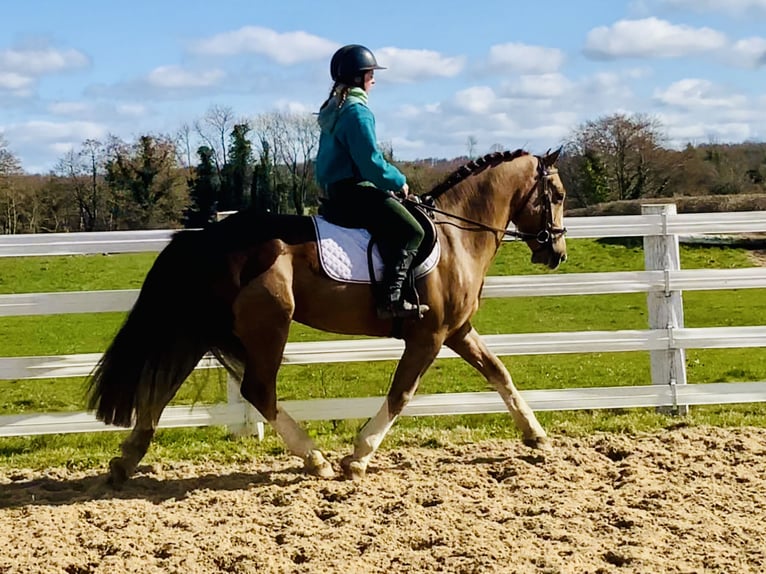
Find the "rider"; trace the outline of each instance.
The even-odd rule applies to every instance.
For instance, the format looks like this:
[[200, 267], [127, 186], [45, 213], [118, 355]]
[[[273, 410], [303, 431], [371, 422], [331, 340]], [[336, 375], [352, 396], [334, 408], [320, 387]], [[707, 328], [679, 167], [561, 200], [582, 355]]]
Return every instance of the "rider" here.
[[315, 168], [316, 178], [335, 210], [342, 210], [345, 225], [366, 228], [375, 239], [379, 240], [384, 263], [383, 286], [383, 301], [379, 302], [377, 311], [379, 318], [418, 318], [428, 310], [428, 306], [413, 304], [403, 298], [403, 285], [418, 248], [424, 237], [424, 229], [397, 198], [395, 193], [407, 198], [409, 191], [405, 176], [385, 159], [377, 145], [374, 116], [367, 105], [369, 91], [375, 83], [374, 70], [386, 69], [379, 66], [372, 52], [362, 45], [348, 45], [339, 49], [333, 56], [331, 62], [331, 76], [334, 84], [326, 101], [321, 106], [318, 119], [321, 131]]

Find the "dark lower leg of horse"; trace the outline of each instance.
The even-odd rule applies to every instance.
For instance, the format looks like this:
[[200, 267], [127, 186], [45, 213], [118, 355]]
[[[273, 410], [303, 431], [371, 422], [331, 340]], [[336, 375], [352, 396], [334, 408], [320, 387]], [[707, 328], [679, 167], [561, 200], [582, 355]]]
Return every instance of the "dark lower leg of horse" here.
[[412, 344], [408, 342], [404, 353], [397, 366], [392, 385], [383, 404], [375, 416], [365, 424], [356, 437], [353, 454], [344, 458], [341, 463], [342, 468], [346, 477], [355, 481], [363, 479], [370, 460], [399, 415], [414, 395], [417, 389], [420, 379], [436, 357], [442, 343], [433, 341], [422, 344]]
[[444, 343], [480, 372], [498, 391], [506, 405], [517, 427], [521, 431], [524, 444], [533, 448], [548, 448], [548, 441], [546, 433], [537, 420], [533, 412], [514, 385], [510, 374], [500, 359], [489, 350], [475, 329], [471, 328], [465, 332], [454, 335]]
[[155, 433], [155, 428], [142, 428], [134, 427], [130, 435], [121, 445], [122, 456], [111, 459], [110, 464], [110, 473], [108, 479], [108, 483], [115, 488], [120, 488], [134, 473], [140, 461], [147, 451], [150, 443]]
[[110, 462], [110, 474], [108, 480], [109, 484], [116, 488], [121, 487], [134, 473], [139, 463], [144, 457], [155, 434], [160, 417], [166, 406], [175, 395], [181, 383], [169, 390], [162, 399], [153, 405], [141, 405], [137, 408], [136, 417], [136, 423], [130, 435], [122, 442], [121, 447], [122, 456], [113, 458]]

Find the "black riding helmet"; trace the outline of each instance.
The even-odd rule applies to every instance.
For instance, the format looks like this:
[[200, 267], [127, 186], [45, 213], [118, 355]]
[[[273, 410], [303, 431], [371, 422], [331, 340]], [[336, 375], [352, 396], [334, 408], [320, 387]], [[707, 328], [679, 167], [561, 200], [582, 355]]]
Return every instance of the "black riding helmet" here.
[[374, 55], [371, 50], [361, 45], [352, 44], [344, 46], [335, 52], [331, 60], [330, 69], [333, 81], [343, 83], [352, 86], [362, 87], [364, 72], [371, 70], [382, 69], [386, 68], [379, 66]]

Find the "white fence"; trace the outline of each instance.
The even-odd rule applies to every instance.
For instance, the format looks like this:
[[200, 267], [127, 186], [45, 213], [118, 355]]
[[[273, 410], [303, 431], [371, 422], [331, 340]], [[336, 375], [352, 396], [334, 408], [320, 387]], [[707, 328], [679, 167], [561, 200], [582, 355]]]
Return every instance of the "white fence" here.
[[[499, 277], [488, 277], [482, 297], [577, 295], [646, 292], [651, 326], [646, 330], [598, 331], [485, 336], [488, 346], [499, 355], [650, 351], [652, 359], [652, 385], [640, 386], [521, 391], [532, 408], [536, 411], [642, 407], [669, 407], [766, 401], [766, 381], [701, 384], [686, 384], [684, 349], [691, 348], [734, 348], [766, 346], [766, 326], [684, 328], [681, 291], [766, 288], [766, 268], [680, 270], [678, 263], [678, 237], [684, 235], [766, 232], [766, 212], [676, 214], [674, 205], [646, 206], [642, 215], [567, 219], [568, 238], [644, 237], [646, 271]], [[0, 257], [157, 251], [167, 243], [172, 231], [122, 232], [0, 236]], [[127, 311], [136, 299], [137, 290], [0, 295], [0, 316]], [[287, 343], [284, 364], [302, 364], [399, 359], [403, 347], [400, 341], [388, 339]], [[261, 431], [260, 416], [238, 396], [230, 384], [228, 404], [167, 408], [160, 422], [161, 427], [226, 425], [252, 432]], [[0, 358], [0, 380], [86, 376], [94, 368], [100, 354]], [[90, 413], [0, 415], [0, 436], [115, 430], [95, 420]], [[417, 395], [403, 413], [410, 416], [499, 413], [507, 410], [499, 396], [492, 392]], [[371, 417], [378, 408], [382, 397], [288, 401], [282, 404], [297, 420], [330, 420]], [[205, 358], [199, 368], [217, 367], [213, 359]], [[455, 357], [451, 351], [444, 348], [438, 357]]]

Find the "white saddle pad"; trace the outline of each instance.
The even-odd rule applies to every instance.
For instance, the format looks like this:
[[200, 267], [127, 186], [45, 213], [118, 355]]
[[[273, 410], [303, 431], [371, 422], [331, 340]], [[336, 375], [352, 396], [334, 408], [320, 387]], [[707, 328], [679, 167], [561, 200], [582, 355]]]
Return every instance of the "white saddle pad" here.
[[[321, 216], [312, 216], [316, 228], [319, 258], [322, 267], [329, 276], [337, 281], [355, 283], [370, 283], [367, 250], [371, 235], [367, 230], [341, 227], [328, 222]], [[423, 263], [415, 268], [415, 276], [419, 278], [431, 272], [438, 263], [440, 255], [440, 248], [437, 240], [435, 247]], [[384, 266], [376, 243], [373, 247], [373, 264], [376, 280], [381, 281]]]

